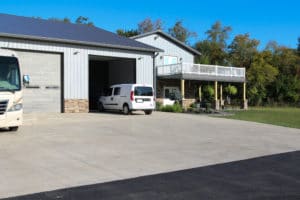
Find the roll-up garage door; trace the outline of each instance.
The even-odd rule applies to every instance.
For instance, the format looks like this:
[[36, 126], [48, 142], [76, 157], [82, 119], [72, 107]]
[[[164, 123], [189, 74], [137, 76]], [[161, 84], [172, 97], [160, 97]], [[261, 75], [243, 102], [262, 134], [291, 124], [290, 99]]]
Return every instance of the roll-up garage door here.
[[21, 68], [22, 75], [30, 75], [30, 84], [24, 87], [23, 100], [24, 112], [61, 112], [61, 54], [48, 53], [40, 52], [35, 52], [17, 51]]

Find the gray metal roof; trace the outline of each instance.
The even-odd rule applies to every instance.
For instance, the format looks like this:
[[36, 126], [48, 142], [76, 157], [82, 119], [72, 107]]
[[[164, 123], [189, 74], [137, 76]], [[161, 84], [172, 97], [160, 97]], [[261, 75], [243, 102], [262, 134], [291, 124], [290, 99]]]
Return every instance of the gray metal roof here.
[[67, 23], [48, 20], [39, 19], [5, 14], [0, 14], [0, 36], [5, 37], [9, 37], [26, 39], [48, 41], [92, 46], [96, 46], [141, 51], [156, 52], [163, 51], [159, 49], [134, 40], [132, 39], [123, 37], [111, 32], [96, 27], [84, 25]]
[[164, 32], [160, 30], [156, 30], [156, 31], [149, 32], [135, 36], [131, 37], [133, 39], [143, 38], [144, 37], [155, 34], [158, 34], [162, 36], [170, 41], [183, 48], [195, 55], [201, 55], [201, 53], [193, 48], [180, 41]]

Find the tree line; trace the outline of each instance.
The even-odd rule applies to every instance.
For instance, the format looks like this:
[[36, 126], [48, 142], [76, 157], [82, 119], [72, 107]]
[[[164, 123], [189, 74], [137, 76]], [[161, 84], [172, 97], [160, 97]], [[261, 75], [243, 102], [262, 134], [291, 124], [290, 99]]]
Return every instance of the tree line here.
[[[246, 68], [247, 90], [248, 101], [250, 105], [283, 105], [288, 104], [300, 106], [300, 36], [298, 39], [298, 45], [297, 50], [280, 45], [275, 41], [271, 41], [261, 50], [259, 49], [260, 41], [254, 38], [251, 38], [249, 33], [239, 34], [234, 37], [232, 41], [228, 44], [228, 40], [232, 29], [230, 26], [224, 26], [219, 20], [212, 25], [210, 29], [205, 32], [206, 38], [190, 46], [201, 52], [201, 56], [196, 57], [196, 63], [205, 64], [244, 67]], [[163, 22], [159, 19], [154, 21], [148, 18], [137, 24], [137, 29], [126, 30], [122, 29], [116, 30], [117, 34], [127, 37], [131, 37], [140, 34], [160, 29], [165, 30], [172, 36], [176, 38], [180, 41], [189, 45], [188, 41], [191, 37], [195, 37], [197, 34], [189, 30], [184, 26], [182, 21], [178, 21], [171, 27], [166, 30], [163, 26]]]
[[[48, 18], [47, 20], [51, 21], [67, 23], [80, 24], [91, 26], [94, 26], [94, 23], [87, 17], [82, 16], [78, 16], [73, 22], [70, 18], [66, 17], [62, 18], [52, 17]], [[31, 17], [37, 19], [43, 19], [40, 17]]]

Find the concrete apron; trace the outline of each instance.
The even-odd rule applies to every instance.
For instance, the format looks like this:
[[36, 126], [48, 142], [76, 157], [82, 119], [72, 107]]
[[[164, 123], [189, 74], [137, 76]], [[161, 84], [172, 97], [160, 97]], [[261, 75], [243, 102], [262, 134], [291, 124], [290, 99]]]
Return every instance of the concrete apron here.
[[151, 117], [139, 112], [130, 116], [109, 113], [99, 114], [33, 114], [25, 115], [25, 125], [16, 133], [0, 131], [0, 198], [21, 195], [64, 188], [130, 178], [215, 164], [292, 151], [300, 150], [300, 130], [255, 123], [215, 118], [201, 115], [179, 114], [155, 112]]

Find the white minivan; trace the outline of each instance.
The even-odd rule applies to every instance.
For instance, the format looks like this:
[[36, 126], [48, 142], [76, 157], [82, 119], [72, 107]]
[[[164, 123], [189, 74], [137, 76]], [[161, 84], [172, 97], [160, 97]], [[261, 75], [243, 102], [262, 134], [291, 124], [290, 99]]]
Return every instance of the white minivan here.
[[127, 115], [131, 113], [131, 111], [135, 111], [140, 110], [144, 111], [146, 115], [150, 115], [155, 108], [155, 100], [153, 87], [151, 85], [135, 84], [121, 84], [117, 85], [113, 85], [99, 98], [98, 107], [100, 112], [103, 112], [105, 110], [116, 110], [123, 111], [124, 114]]

